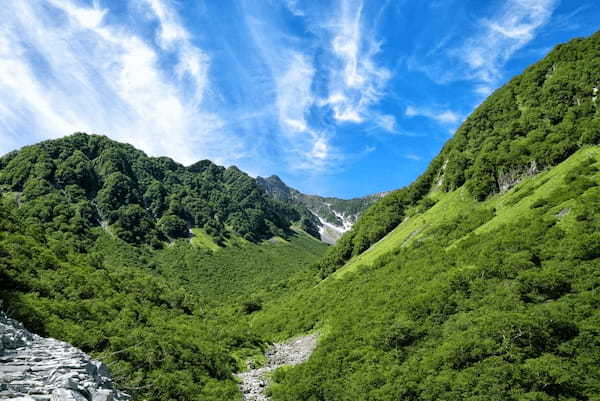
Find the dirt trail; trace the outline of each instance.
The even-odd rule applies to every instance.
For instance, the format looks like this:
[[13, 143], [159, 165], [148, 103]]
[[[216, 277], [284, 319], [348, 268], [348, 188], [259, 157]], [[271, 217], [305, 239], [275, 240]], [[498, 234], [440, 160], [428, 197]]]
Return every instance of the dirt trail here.
[[282, 366], [289, 366], [299, 364], [307, 360], [310, 356], [316, 345], [317, 335], [309, 335], [297, 338], [284, 343], [275, 344], [266, 351], [267, 363], [264, 367], [257, 369], [253, 369], [236, 375], [241, 381], [240, 387], [245, 401], [268, 401], [269, 399], [265, 393], [268, 378], [267, 377], [268, 373]]

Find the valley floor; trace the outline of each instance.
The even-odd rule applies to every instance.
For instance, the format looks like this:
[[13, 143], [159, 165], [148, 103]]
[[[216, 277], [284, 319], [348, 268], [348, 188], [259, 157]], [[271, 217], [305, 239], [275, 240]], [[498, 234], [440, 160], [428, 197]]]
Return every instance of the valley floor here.
[[299, 337], [284, 343], [275, 344], [266, 352], [267, 362], [264, 367], [249, 370], [239, 374], [237, 376], [241, 381], [240, 387], [246, 401], [267, 401], [270, 399], [266, 393], [266, 389], [269, 374], [276, 369], [285, 366], [291, 366], [299, 364], [307, 360], [310, 356], [316, 345], [317, 339], [316, 335], [313, 334]]

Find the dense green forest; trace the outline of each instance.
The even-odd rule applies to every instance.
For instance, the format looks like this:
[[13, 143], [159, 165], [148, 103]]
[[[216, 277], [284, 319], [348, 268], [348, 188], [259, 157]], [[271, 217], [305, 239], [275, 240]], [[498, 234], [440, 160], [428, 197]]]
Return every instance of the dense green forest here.
[[[73, 226], [82, 231], [100, 225], [127, 242], [137, 244], [146, 243], [158, 248], [164, 240], [188, 237], [190, 227], [201, 227], [219, 243], [225, 242], [229, 233], [233, 232], [251, 241], [256, 241], [276, 235], [283, 235], [294, 220], [309, 225], [310, 221], [303, 220], [298, 206], [277, 201], [267, 195], [257, 186], [256, 181], [235, 167], [224, 168], [205, 160], [185, 167], [168, 158], [152, 158], [129, 145], [114, 142], [105, 137], [80, 133], [57, 140], [43, 142], [0, 157], [0, 191], [14, 193], [22, 212], [30, 223], [69, 235], [78, 236], [80, 232], [69, 232]], [[316, 228], [308, 226], [307, 231], [314, 232]]]
[[243, 367], [246, 357], [262, 352], [267, 343], [248, 325], [247, 315], [261, 308], [263, 300], [290, 287], [289, 277], [314, 276], [310, 267], [323, 252], [324, 245], [302, 231], [276, 240], [254, 244], [239, 238], [238, 243], [216, 251], [190, 244], [189, 240], [179, 240], [164, 249], [134, 246], [97, 228], [91, 229], [86, 238], [73, 241], [61, 232], [47, 234], [38, 224], [28, 224], [14, 200], [4, 196], [0, 206], [0, 298], [6, 311], [37, 333], [68, 341], [108, 363], [119, 386], [139, 399], [166, 400], [242, 400], [231, 374]]
[[523, 177], [552, 167], [564, 160], [583, 146], [600, 143], [600, 116], [594, 89], [600, 87], [600, 31], [587, 39], [576, 39], [558, 46], [543, 59], [491, 95], [470, 115], [420, 177], [408, 187], [390, 193], [363, 214], [352, 231], [343, 236], [320, 264], [321, 272], [324, 278], [340, 267], [353, 256], [360, 254], [386, 235], [407, 217], [408, 210], [416, 208], [427, 209], [434, 201], [426, 196], [433, 188], [451, 191], [464, 186], [474, 198], [481, 200], [507, 190]]
[[[414, 184], [391, 193], [371, 205], [336, 246], [328, 248], [314, 238], [316, 226], [307, 203], [291, 202], [283, 187], [280, 195], [234, 167], [224, 168], [204, 160], [186, 168], [167, 158], [151, 158], [132, 147], [98, 136], [79, 134], [27, 147], [0, 157], [0, 297], [7, 312], [35, 332], [68, 341], [108, 363], [119, 386], [139, 400], [242, 400], [233, 373], [244, 369], [246, 358], [258, 359], [270, 342], [309, 332], [319, 333], [319, 344], [307, 363], [275, 371], [270, 392], [274, 401], [500, 400], [505, 401], [600, 400], [600, 120], [593, 89], [600, 86], [600, 33], [556, 47], [547, 57], [494, 93], [471, 115]], [[361, 201], [343, 206], [357, 211], [366, 205]]]

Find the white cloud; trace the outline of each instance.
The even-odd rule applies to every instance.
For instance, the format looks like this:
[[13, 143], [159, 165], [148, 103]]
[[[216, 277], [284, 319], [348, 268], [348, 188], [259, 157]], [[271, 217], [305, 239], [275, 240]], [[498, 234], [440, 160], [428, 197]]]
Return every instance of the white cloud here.
[[[50, 6], [16, 0], [6, 0], [0, 13], [3, 23], [0, 29], [0, 105], [3, 136], [29, 135], [27, 142], [82, 131], [106, 134], [118, 140], [126, 141], [154, 155], [167, 155], [185, 163], [196, 161], [198, 157], [211, 157], [220, 161], [235, 158], [237, 140], [220, 130], [224, 123], [218, 116], [202, 110], [203, 96], [208, 80], [208, 59], [190, 41], [185, 29], [174, 17], [168, 5], [157, 0], [148, 0], [160, 22], [160, 43], [172, 50], [181, 77], [164, 70], [160, 52], [126, 26], [107, 24], [106, 17], [108, 11], [95, 4], [89, 7], [72, 0], [48, 0]], [[194, 86], [193, 95], [188, 95], [190, 79]]]
[[304, 16], [305, 15], [301, 8], [300, 8], [298, 4], [298, 0], [283, 0], [289, 11], [294, 15], [298, 17]]
[[201, 100], [207, 85], [207, 79], [209, 64], [209, 57], [199, 49], [192, 44], [190, 35], [179, 19], [175, 11], [169, 4], [169, 0], [139, 0], [151, 10], [159, 22], [158, 42], [163, 50], [169, 50], [174, 51], [178, 58], [178, 63], [176, 67], [176, 71], [180, 79], [190, 78], [195, 89], [196, 100]]
[[149, 7], [160, 23], [158, 38], [163, 48], [168, 48], [175, 45], [179, 42], [185, 42], [189, 40], [189, 35], [187, 30], [180, 24], [178, 17], [167, 2], [169, 0], [140, 0], [144, 6]]
[[[488, 83], [496, 83], [501, 77], [502, 73], [501, 69], [510, 57], [534, 38], [537, 30], [549, 20], [559, 0], [509, 0], [502, 3], [501, 8], [492, 16], [478, 21], [479, 26], [475, 35], [468, 39], [459, 47], [451, 50], [450, 54], [452, 58], [461, 60], [465, 64], [469, 77]], [[461, 78], [457, 76], [453, 78]]]
[[336, 122], [362, 123], [370, 118], [370, 107], [376, 104], [382, 96], [384, 87], [391, 77], [390, 71], [378, 65], [375, 59], [380, 50], [379, 43], [369, 34], [365, 30], [362, 23], [363, 1], [347, 0], [342, 0], [338, 18], [330, 24], [331, 38], [331, 50], [338, 63], [331, 69], [329, 80], [329, 97], [323, 100], [323, 104], [331, 105]]
[[478, 85], [475, 89], [475, 93], [476, 93], [482, 96], [482, 97], [486, 97], [491, 94], [494, 90], [491, 86], [485, 85]]
[[312, 172], [331, 171], [342, 163], [359, 156], [350, 152], [343, 152], [332, 144], [340, 131], [340, 124], [357, 124], [369, 122], [383, 130], [394, 131], [396, 123], [392, 116], [383, 115], [372, 109], [382, 96], [384, 88], [392, 73], [377, 64], [376, 57], [380, 49], [372, 34], [365, 29], [362, 12], [362, 3], [354, 0], [342, 0], [338, 9], [303, 3], [301, 8], [297, 0], [281, 0], [282, 4], [295, 15], [303, 17], [310, 34], [303, 36], [282, 33], [278, 14], [272, 12], [271, 7], [247, 0], [241, 2], [247, 28], [258, 57], [266, 67], [272, 86], [257, 95], [267, 103], [272, 95], [279, 131], [276, 139], [280, 144], [285, 161], [292, 170], [308, 170]]
[[279, 120], [283, 127], [295, 132], [304, 132], [308, 130], [307, 123], [305, 117], [308, 109], [314, 102], [314, 98], [311, 90], [311, 86], [315, 70], [309, 62], [307, 57], [298, 52], [291, 52], [288, 58], [288, 64], [284, 69], [282, 74], [275, 77], [277, 89], [277, 105]]
[[397, 123], [395, 117], [390, 115], [383, 115], [379, 114], [375, 116], [374, 121], [377, 126], [386, 131], [391, 133], [395, 133], [397, 130]]
[[403, 155], [403, 157], [409, 160], [416, 161], [422, 161], [423, 159], [424, 158], [418, 155], [413, 153], [411, 153]]
[[312, 54], [286, 40], [264, 15], [253, 16], [253, 8], [245, 10], [246, 21], [258, 54], [267, 66], [272, 82], [272, 89], [258, 95], [267, 97], [267, 102], [273, 102], [278, 133], [276, 140], [281, 150], [281, 155], [290, 170], [304, 170], [313, 173], [329, 170], [341, 160], [342, 156], [330, 143], [331, 130], [319, 124], [314, 124], [310, 117], [311, 111], [315, 106], [321, 104], [314, 93], [313, 88], [316, 72]]
[[453, 111], [449, 110], [434, 110], [427, 108], [420, 108], [413, 106], [408, 106], [405, 110], [405, 115], [408, 117], [424, 117], [435, 120], [440, 123], [447, 124], [456, 124], [462, 119], [461, 115]]
[[307, 119], [310, 108], [315, 104], [315, 98], [311, 89], [315, 71], [307, 56], [300, 53], [291, 51], [287, 58], [288, 64], [280, 75], [276, 76], [278, 120], [283, 131], [296, 153], [294, 159], [299, 156], [301, 160], [294, 160], [293, 164], [297, 167], [318, 171], [329, 167], [332, 160], [332, 149], [328, 142], [327, 132], [311, 127]]

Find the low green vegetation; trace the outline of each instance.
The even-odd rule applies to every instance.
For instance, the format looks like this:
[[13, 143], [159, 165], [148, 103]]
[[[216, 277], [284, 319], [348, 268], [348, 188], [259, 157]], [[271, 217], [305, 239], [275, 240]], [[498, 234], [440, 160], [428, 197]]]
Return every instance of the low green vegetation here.
[[46, 197], [27, 197], [22, 193], [9, 192], [0, 197], [0, 297], [4, 309], [34, 332], [67, 341], [107, 363], [120, 388], [141, 400], [242, 400], [232, 373], [245, 367], [245, 358], [261, 355], [267, 344], [248, 323], [248, 317], [262, 308], [262, 303], [291, 287], [290, 277], [314, 276], [310, 268], [322, 254], [326, 246], [303, 232], [290, 231], [285, 236], [252, 243], [231, 232], [221, 246], [202, 229], [194, 229], [196, 235], [190, 238], [168, 239], [159, 247], [128, 240], [138, 236], [137, 230], [115, 234], [116, 226], [93, 226], [82, 214], [87, 210], [85, 201], [64, 202], [59, 193]]
[[353, 230], [344, 235], [320, 263], [321, 276], [325, 277], [344, 265], [347, 261], [363, 252], [397, 227], [411, 209], [428, 206], [426, 196], [433, 190], [451, 191], [464, 187], [472, 198], [480, 201], [511, 188], [524, 177], [552, 168], [586, 145], [600, 143], [600, 115], [594, 91], [600, 84], [600, 31], [587, 39], [577, 39], [557, 47], [547, 56], [491, 95], [471, 114], [421, 176], [412, 185], [389, 194], [366, 211], [358, 221]]
[[285, 240], [281, 238], [273, 238], [260, 244], [238, 243], [216, 251], [210, 251], [201, 247], [191, 247], [183, 240], [178, 241], [164, 251], [158, 252], [153, 259], [157, 265], [156, 269], [163, 276], [173, 280], [185, 282], [187, 287], [214, 300], [218, 300], [225, 303], [236, 300], [243, 302], [276, 296], [283, 291], [289, 290], [290, 280], [295, 277], [314, 277], [313, 265], [322, 255], [327, 247], [305, 233], [299, 232], [288, 236]]
[[192, 235], [191, 242], [193, 245], [213, 251], [217, 251], [223, 249], [215, 241], [205, 230], [199, 228], [191, 229]]
[[[464, 187], [452, 192], [435, 191], [428, 196], [433, 205], [424, 212], [419, 213], [417, 208], [408, 211], [405, 220], [380, 241], [375, 244], [366, 251], [348, 261], [342, 268], [335, 272], [332, 276], [338, 278], [362, 265], [372, 264], [376, 259], [389, 252], [399, 244], [406, 246], [423, 235], [430, 234], [433, 226], [460, 218], [464, 221], [481, 218], [481, 225], [476, 227], [468, 226], [478, 232], [488, 231], [527, 216], [535, 202], [540, 202], [559, 187], [563, 185], [567, 174], [586, 169], [580, 166], [591, 160], [598, 157], [599, 148], [590, 146], [584, 148], [566, 161], [552, 169], [533, 177], [526, 178], [508, 193], [491, 197], [487, 201], [479, 202], [472, 198]], [[568, 209], [568, 205], [561, 205], [557, 213], [564, 209]], [[567, 217], [561, 224], [571, 219]]]
[[[380, 242], [358, 263], [351, 263], [330, 279], [269, 303], [254, 316], [254, 324], [265, 336], [284, 338], [321, 327], [323, 333], [317, 350], [306, 364], [280, 371], [275, 375], [276, 383], [272, 388], [273, 400], [446, 400], [593, 400], [600, 392], [599, 312], [600, 202], [599, 146], [582, 150], [557, 167], [483, 203], [468, 200], [461, 208], [462, 190], [442, 195], [435, 207], [413, 216]], [[415, 226], [407, 227], [411, 220], [423, 228], [412, 236]]]

